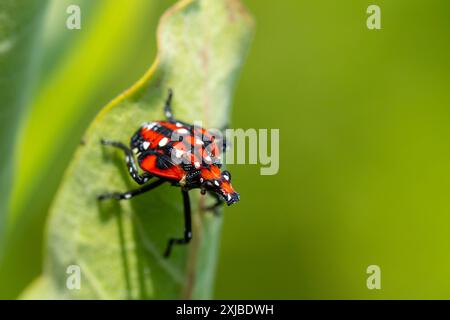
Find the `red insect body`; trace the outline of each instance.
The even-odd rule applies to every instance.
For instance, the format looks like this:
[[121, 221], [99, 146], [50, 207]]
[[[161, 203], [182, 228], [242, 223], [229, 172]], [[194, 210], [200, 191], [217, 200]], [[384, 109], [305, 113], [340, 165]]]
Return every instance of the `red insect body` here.
[[158, 121], [144, 124], [131, 139], [131, 147], [137, 156], [140, 167], [151, 175], [169, 180], [190, 188], [201, 188], [205, 186], [210, 190], [220, 194], [228, 204], [232, 204], [240, 198], [231, 186], [229, 172], [220, 172], [220, 147], [216, 138], [205, 129], [174, 121]]

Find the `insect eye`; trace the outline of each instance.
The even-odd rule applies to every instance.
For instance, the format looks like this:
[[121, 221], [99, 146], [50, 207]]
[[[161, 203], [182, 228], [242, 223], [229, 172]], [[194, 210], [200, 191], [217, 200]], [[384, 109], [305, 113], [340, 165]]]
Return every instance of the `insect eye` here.
[[225, 180], [230, 182], [231, 180], [231, 176], [230, 172], [226, 171], [223, 171], [222, 174], [222, 176]]

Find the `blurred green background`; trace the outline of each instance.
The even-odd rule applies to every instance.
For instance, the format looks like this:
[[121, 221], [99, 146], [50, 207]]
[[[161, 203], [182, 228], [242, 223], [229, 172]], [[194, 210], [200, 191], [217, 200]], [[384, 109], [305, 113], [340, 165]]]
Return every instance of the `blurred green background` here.
[[[450, 298], [450, 89], [450, 4], [447, 0], [393, 1], [282, 1], [243, 0], [256, 20], [256, 34], [234, 98], [232, 128], [280, 128], [280, 172], [273, 176], [260, 176], [258, 165], [230, 165], [235, 187], [242, 194], [240, 203], [226, 210], [215, 294], [215, 298], [326, 298], [388, 299], [393, 298]], [[2, 153], [2, 164], [12, 165], [8, 198], [3, 195], [1, 210], [0, 297], [14, 297], [40, 272], [43, 228], [48, 208], [66, 166], [86, 127], [101, 107], [141, 76], [155, 56], [155, 32], [158, 18], [174, 1], [126, 0], [42, 0], [42, 13], [32, 25], [27, 17], [18, 17], [35, 32], [33, 47], [28, 51], [33, 62], [26, 65], [17, 63], [24, 75], [19, 82], [1, 80], [1, 91], [11, 90], [21, 97], [10, 110], [3, 109], [2, 125], [15, 118], [18, 124], [2, 131], [2, 147], [13, 151], [12, 161]], [[71, 31], [65, 28], [66, 8], [70, 3], [82, 6], [82, 29]], [[366, 267], [379, 264], [382, 273], [381, 290], [368, 290], [366, 286]], [[380, 5], [382, 30], [368, 30], [366, 9], [371, 4]], [[0, 66], [19, 59], [2, 55], [0, 42]], [[5, 143], [14, 141], [10, 148]]]

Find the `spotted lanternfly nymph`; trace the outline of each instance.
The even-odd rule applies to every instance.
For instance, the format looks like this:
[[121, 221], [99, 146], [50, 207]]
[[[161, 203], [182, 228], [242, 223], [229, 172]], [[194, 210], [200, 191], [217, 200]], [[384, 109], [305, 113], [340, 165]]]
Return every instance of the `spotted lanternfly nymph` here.
[[[129, 174], [138, 184], [143, 185], [141, 188], [123, 193], [109, 193], [98, 196], [99, 201], [111, 198], [119, 200], [128, 199], [153, 189], [167, 182], [174, 186], [181, 186], [184, 208], [185, 229], [183, 238], [170, 238], [164, 255], [168, 257], [174, 244], [188, 244], [192, 237], [190, 201], [188, 191], [199, 187], [202, 194], [211, 193], [216, 199], [216, 203], [207, 209], [216, 209], [223, 201], [230, 205], [239, 200], [239, 194], [235, 192], [231, 184], [231, 174], [227, 171], [221, 171], [220, 154], [223, 150], [224, 143], [220, 143], [216, 137], [203, 128], [188, 124], [174, 119], [171, 110], [172, 93], [170, 89], [164, 108], [166, 120], [144, 123], [131, 138], [129, 147], [120, 142], [104, 140], [100, 141], [104, 145], [109, 145], [120, 149], [124, 151]], [[140, 174], [135, 161], [136, 156], [139, 166], [144, 172]], [[149, 183], [150, 179], [158, 179]]]

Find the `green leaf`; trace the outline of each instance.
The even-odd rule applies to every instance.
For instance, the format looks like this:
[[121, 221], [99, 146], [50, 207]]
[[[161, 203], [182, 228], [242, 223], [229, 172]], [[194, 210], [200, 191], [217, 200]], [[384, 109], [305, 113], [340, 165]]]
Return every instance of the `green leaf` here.
[[0, 99], [1, 103], [0, 114], [0, 157], [1, 161], [0, 174], [0, 254], [4, 244], [7, 220], [7, 214], [10, 204], [9, 199], [12, 181], [12, 174], [14, 166], [14, 146], [16, 141], [18, 128], [23, 117], [27, 100], [33, 84], [32, 72], [35, 65], [34, 61], [37, 54], [38, 41], [40, 32], [39, 24], [46, 7], [46, 1], [40, 1], [28, 0], [24, 1], [4, 0], [0, 2]]
[[[29, 112], [25, 113], [15, 145], [16, 153], [13, 171], [8, 172], [14, 177], [12, 186], [8, 181], [6, 187], [12, 191], [8, 212], [3, 213], [8, 219], [5, 246], [0, 251], [2, 258], [0, 262], [0, 298], [14, 299], [31, 280], [41, 273], [42, 265], [44, 226], [51, 202], [62, 179], [63, 174], [84, 132], [98, 111], [114, 96], [135, 81], [150, 64], [156, 50], [154, 29], [163, 10], [167, 8], [169, 0], [95, 0], [52, 0], [47, 7], [44, 18], [34, 29], [42, 29], [42, 36], [38, 38], [39, 54], [34, 50], [28, 50], [38, 68], [33, 68], [33, 78], [37, 78], [34, 92], [25, 107]], [[69, 5], [79, 5], [82, 12], [82, 30], [70, 30], [65, 27], [67, 16], [66, 10]], [[30, 136], [40, 138], [30, 143]], [[43, 2], [31, 1], [42, 6]], [[24, 94], [19, 90], [17, 96]]]
[[[23, 298], [85, 298], [89, 299], [150, 298], [208, 298], [211, 294], [218, 248], [221, 219], [201, 210], [201, 204], [208, 201], [195, 190], [190, 192], [193, 209], [193, 241], [187, 246], [176, 246], [169, 260], [162, 257], [162, 253], [169, 237], [183, 234], [183, 218], [180, 189], [165, 185], [149, 193], [128, 201], [115, 201], [97, 202], [96, 196], [107, 191], [124, 191], [138, 187], [127, 174], [122, 153], [100, 146], [101, 137], [126, 142], [143, 121], [163, 119], [162, 107], [169, 87], [174, 90], [173, 110], [176, 117], [187, 122], [202, 121], [202, 126], [219, 128], [227, 123], [235, 81], [246, 53], [253, 27], [253, 21], [238, 0], [196, 0], [179, 2], [161, 18], [158, 33], [158, 58], [141, 80], [109, 104], [94, 120], [68, 169], [51, 209], [46, 250], [47, 254], [43, 275], [24, 293]], [[65, 284], [69, 275], [65, 272], [71, 264], [81, 268], [81, 290], [69, 290]]]

